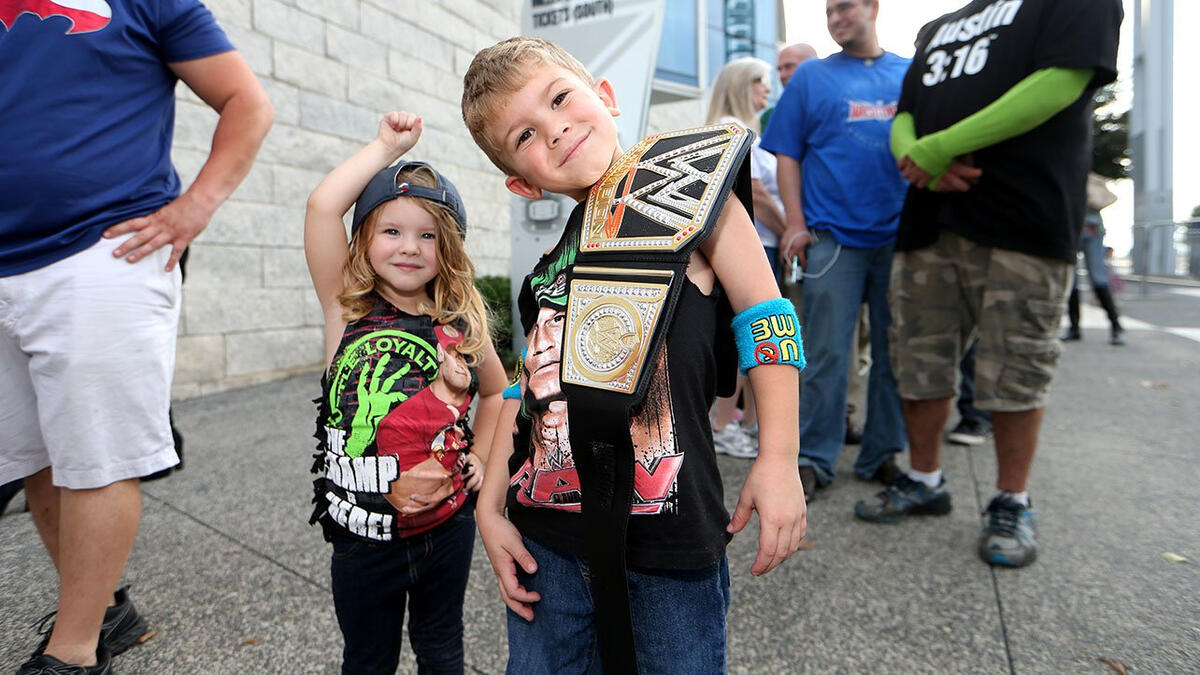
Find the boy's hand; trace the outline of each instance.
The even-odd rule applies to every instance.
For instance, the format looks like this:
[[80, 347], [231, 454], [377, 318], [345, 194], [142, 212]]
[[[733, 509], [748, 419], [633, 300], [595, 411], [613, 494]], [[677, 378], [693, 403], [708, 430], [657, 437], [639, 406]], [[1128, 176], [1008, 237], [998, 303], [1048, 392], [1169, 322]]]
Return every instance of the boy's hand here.
[[126, 257], [129, 263], [134, 263], [165, 245], [171, 245], [172, 251], [164, 271], [172, 271], [186, 248], [204, 229], [212, 218], [215, 208], [206, 206], [190, 192], [186, 192], [153, 213], [121, 222], [106, 229], [103, 233], [103, 238], [111, 238], [131, 232], [136, 232], [112, 252], [115, 258]]
[[423, 130], [423, 121], [420, 116], [404, 111], [393, 111], [385, 114], [379, 125], [378, 140], [397, 158], [401, 157], [411, 149], [417, 142]]
[[740, 532], [749, 522], [751, 511], [757, 511], [760, 523], [758, 554], [749, 571], [756, 576], [766, 574], [790, 557], [799, 547], [806, 529], [806, 506], [797, 466], [792, 460], [773, 461], [760, 457], [752, 466], [739, 496], [738, 504], [726, 530], [731, 533]]
[[477, 525], [487, 553], [497, 579], [502, 599], [508, 608], [527, 621], [532, 621], [534, 617], [532, 605], [540, 600], [540, 594], [526, 589], [520, 584], [517, 575], [517, 564], [529, 575], [538, 571], [536, 562], [525, 546], [517, 529], [501, 514], [481, 507], [477, 513]]

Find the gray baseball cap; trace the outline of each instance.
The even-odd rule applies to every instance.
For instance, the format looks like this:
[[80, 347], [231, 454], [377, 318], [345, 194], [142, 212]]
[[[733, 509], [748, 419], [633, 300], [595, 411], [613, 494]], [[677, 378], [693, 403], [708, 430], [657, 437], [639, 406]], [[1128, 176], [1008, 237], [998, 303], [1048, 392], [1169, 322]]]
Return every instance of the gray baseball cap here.
[[[427, 163], [416, 161], [401, 161], [382, 170], [370, 180], [356, 201], [352, 221], [351, 234], [355, 233], [372, 210], [385, 203], [402, 196], [422, 198], [438, 204], [449, 210], [459, 228], [460, 234], [465, 238], [467, 227], [466, 213], [458, 191], [451, 181]], [[400, 177], [400, 171], [415, 167], [426, 167], [436, 176], [437, 186], [432, 188], [403, 181]]]

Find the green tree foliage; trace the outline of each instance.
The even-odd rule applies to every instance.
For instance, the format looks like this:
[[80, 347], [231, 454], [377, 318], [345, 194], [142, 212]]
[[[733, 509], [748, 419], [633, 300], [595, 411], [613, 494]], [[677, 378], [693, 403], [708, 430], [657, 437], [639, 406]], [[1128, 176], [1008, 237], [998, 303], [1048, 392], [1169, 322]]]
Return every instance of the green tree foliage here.
[[1116, 179], [1131, 177], [1132, 161], [1129, 148], [1129, 118], [1130, 112], [1128, 108], [1120, 111], [1114, 110], [1117, 95], [1115, 84], [1109, 84], [1097, 90], [1094, 96], [1095, 108], [1093, 135], [1093, 171], [1107, 178]]
[[1200, 218], [1200, 205], [1196, 205], [1193, 209], [1191, 213], [1191, 218]]
[[512, 349], [513, 329], [510, 292], [511, 293], [510, 279], [505, 276], [491, 275], [476, 277], [475, 284], [479, 290], [489, 310], [493, 344], [506, 370], [510, 372], [515, 364], [516, 357]]

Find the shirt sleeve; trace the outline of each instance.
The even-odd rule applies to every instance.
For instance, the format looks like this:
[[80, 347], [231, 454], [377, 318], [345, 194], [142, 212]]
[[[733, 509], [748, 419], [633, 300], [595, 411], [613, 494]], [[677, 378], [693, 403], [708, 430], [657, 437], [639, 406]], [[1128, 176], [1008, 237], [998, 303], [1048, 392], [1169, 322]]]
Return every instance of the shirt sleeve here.
[[234, 47], [209, 10], [199, 0], [166, 0], [161, 5], [158, 28], [159, 48], [164, 62], [173, 63], [197, 59], [234, 50]]
[[766, 152], [761, 146], [761, 139], [756, 139], [751, 149], [751, 179], [763, 180], [764, 169], [762, 154]]
[[805, 101], [810, 98], [805, 92], [807, 88], [806, 68], [802, 65], [794, 73], [772, 114], [772, 122], [764, 132], [760, 145], [766, 151], [776, 155], [785, 155], [803, 163], [807, 148], [807, 121], [805, 111]]
[[1123, 9], [1120, 0], [1053, 0], [1045, 3], [1033, 51], [1033, 71], [1056, 67], [1075, 69], [1089, 68], [1094, 71], [1088, 87], [1095, 88], [1114, 81], [1117, 75], [1116, 59], [1120, 24], [1123, 18]]

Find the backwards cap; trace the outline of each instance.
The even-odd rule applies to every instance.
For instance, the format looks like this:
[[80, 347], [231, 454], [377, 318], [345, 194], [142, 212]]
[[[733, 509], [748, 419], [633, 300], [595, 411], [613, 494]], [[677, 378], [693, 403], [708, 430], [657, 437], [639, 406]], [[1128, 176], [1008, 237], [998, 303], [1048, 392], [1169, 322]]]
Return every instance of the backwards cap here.
[[[466, 214], [459, 194], [452, 182], [425, 162], [413, 161], [401, 161], [396, 164], [381, 170], [368, 183], [356, 201], [352, 219], [351, 232], [352, 236], [359, 229], [369, 213], [378, 206], [402, 196], [415, 197], [431, 201], [447, 209], [451, 214], [457, 225], [461, 235], [465, 238], [467, 226]], [[436, 187], [432, 188], [401, 181], [400, 176], [401, 172], [416, 167], [425, 167], [435, 175]]]

